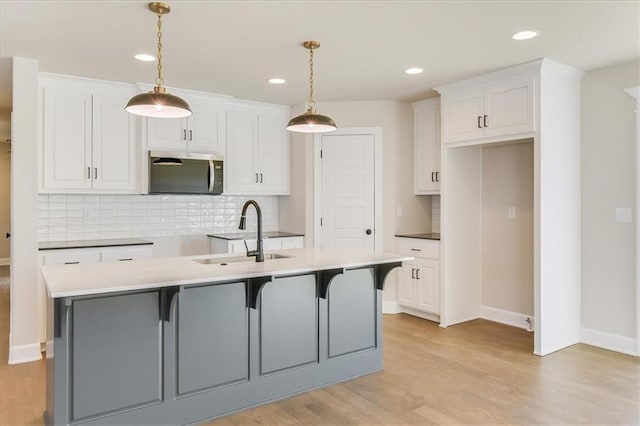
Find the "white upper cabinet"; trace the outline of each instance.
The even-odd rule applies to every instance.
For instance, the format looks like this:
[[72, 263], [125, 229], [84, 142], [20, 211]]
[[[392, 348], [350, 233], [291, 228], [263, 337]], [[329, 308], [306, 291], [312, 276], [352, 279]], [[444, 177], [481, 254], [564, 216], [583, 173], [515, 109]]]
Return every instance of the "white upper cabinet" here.
[[225, 183], [226, 187], [225, 193], [236, 194], [247, 194], [280, 195], [289, 193], [289, 137], [285, 129], [289, 114], [289, 108], [265, 106], [257, 106], [236, 108], [227, 112], [227, 153], [225, 165], [226, 173]]
[[534, 74], [524, 72], [505, 76], [487, 81], [472, 82], [468, 81], [436, 88], [442, 94], [442, 142], [447, 143], [473, 140], [528, 133], [535, 131], [534, 104]]
[[416, 195], [425, 194], [440, 194], [440, 147], [441, 143], [440, 136], [440, 102], [439, 98], [414, 103], [414, 125], [415, 171], [414, 192]]
[[184, 95], [179, 92], [172, 92], [188, 101], [192, 111], [192, 115], [183, 119], [150, 118], [146, 119], [147, 125], [147, 145], [150, 150], [185, 151], [193, 152], [212, 153], [224, 155], [226, 135], [225, 129], [226, 123], [226, 99], [222, 99], [216, 96], [207, 97], [203, 96]]
[[139, 188], [138, 158], [139, 142], [137, 130], [138, 120], [123, 109], [126, 103], [135, 92], [132, 86], [115, 83], [108, 83], [91, 80], [43, 74], [41, 78], [41, 102], [43, 109], [41, 155], [42, 171], [40, 193], [75, 192], [136, 193]]

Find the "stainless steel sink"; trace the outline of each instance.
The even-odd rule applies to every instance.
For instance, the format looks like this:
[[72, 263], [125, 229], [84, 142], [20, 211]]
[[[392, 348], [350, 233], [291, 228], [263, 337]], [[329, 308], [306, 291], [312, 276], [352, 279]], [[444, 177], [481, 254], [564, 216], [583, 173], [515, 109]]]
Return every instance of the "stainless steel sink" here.
[[[249, 262], [255, 262], [255, 257], [251, 256], [239, 256], [235, 257], [225, 257], [211, 258], [193, 259], [193, 261], [199, 263], [204, 264], [208, 264], [225, 265], [230, 263]], [[268, 253], [264, 255], [264, 260], [272, 260], [290, 258], [291, 256], [284, 255], [272, 253]]]

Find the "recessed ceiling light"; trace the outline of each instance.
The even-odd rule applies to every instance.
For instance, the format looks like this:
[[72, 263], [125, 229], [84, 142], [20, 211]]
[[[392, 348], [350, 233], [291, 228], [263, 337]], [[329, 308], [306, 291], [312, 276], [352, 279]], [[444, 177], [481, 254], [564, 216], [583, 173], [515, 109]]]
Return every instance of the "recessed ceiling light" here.
[[137, 54], [136, 56], [135, 54], [135, 59], [140, 60], [138, 61], [151, 62], [156, 60], [156, 59], [153, 55], [147, 54]]
[[525, 31], [521, 31], [516, 33], [511, 36], [515, 40], [527, 40], [535, 37], [539, 35], [538, 31], [526, 30]]
[[269, 83], [279, 85], [277, 84], [282, 84], [286, 82], [286, 80], [281, 78], [272, 78], [268, 80]]
[[405, 70], [405, 73], [411, 75], [420, 74], [424, 71], [423, 70], [422, 68], [413, 67]]

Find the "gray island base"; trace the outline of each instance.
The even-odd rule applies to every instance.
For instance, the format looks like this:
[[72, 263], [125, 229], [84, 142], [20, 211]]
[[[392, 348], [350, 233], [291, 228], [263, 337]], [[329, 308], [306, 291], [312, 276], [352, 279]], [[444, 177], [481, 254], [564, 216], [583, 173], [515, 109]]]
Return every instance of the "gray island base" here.
[[47, 361], [47, 424], [73, 424], [129, 425], [134, 424], [170, 425], [197, 423], [313, 389], [382, 370], [381, 308], [383, 283], [388, 272], [401, 264], [399, 258], [392, 262], [353, 267], [333, 268], [282, 276], [254, 276], [240, 280], [216, 281], [148, 289], [59, 297], [54, 297], [53, 324], [54, 356]]

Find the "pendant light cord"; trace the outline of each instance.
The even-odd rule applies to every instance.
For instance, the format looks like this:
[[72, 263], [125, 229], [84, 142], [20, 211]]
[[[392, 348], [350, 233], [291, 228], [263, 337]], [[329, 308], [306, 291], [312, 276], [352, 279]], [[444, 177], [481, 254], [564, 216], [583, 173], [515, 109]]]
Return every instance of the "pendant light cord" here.
[[310, 58], [309, 62], [310, 66], [310, 88], [308, 102], [308, 112], [311, 113], [315, 113], [315, 103], [313, 99], [313, 91], [314, 75], [313, 68], [314, 70], [313, 63], [313, 59], [314, 55], [313, 48], [309, 48], [310, 54]]
[[158, 12], [157, 33], [157, 40], [158, 38], [157, 47], [157, 67], [158, 75], [155, 80], [156, 86], [164, 86], [164, 81], [162, 75], [162, 22], [161, 17], [162, 19], [162, 14]]

